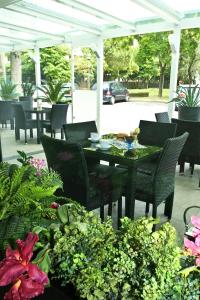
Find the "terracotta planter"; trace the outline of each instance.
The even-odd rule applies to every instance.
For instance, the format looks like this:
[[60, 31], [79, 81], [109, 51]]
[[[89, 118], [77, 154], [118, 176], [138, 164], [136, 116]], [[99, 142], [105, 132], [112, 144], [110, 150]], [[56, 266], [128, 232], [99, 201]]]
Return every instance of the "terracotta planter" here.
[[200, 107], [194, 107], [180, 106], [178, 109], [178, 118], [184, 120], [196, 121], [200, 121]]

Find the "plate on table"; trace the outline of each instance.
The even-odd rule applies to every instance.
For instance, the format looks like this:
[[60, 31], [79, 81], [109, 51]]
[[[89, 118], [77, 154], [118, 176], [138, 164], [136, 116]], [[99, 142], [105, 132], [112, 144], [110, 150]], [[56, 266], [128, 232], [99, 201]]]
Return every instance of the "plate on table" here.
[[90, 137], [87, 139], [93, 143], [95, 143], [99, 142], [100, 139], [94, 140]]
[[98, 146], [97, 144], [97, 148], [101, 150], [104, 150], [105, 151], [110, 149], [111, 147], [111, 145], [106, 146], [108, 147], [103, 147], [99, 144]]

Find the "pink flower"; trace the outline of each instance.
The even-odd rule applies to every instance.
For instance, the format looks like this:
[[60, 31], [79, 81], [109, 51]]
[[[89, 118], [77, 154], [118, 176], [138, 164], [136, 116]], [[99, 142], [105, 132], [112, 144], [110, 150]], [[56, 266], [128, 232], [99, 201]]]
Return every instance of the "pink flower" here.
[[36, 176], [40, 176], [41, 174], [41, 169], [43, 169], [46, 165], [45, 160], [43, 159], [35, 158], [31, 158], [29, 161], [30, 165], [31, 165], [36, 168], [37, 172], [36, 171]]
[[191, 216], [191, 222], [194, 226], [200, 230], [200, 218], [196, 216]]
[[200, 264], [200, 258], [199, 256], [196, 260], [196, 265], [199, 266]]
[[186, 96], [184, 92], [179, 92], [178, 94], [178, 98], [185, 98]]
[[195, 255], [200, 255], [200, 247], [197, 246], [194, 242], [189, 240], [190, 239], [184, 238], [184, 245], [186, 249], [190, 251], [192, 255], [197, 256]]
[[33, 254], [33, 248], [35, 244], [38, 240], [38, 234], [28, 233], [27, 237], [25, 241], [19, 240], [16, 241], [17, 245], [17, 249], [13, 250], [9, 247], [7, 248], [6, 253], [6, 258], [0, 262], [0, 286], [7, 285], [13, 283], [12, 288], [4, 295], [4, 300], [23, 300], [30, 299], [44, 292], [44, 287], [48, 282], [48, 278], [46, 274], [38, 268], [38, 266], [29, 262]]
[[54, 202], [52, 202], [52, 205], [51, 203], [50, 208], [57, 209], [60, 205], [58, 203]]

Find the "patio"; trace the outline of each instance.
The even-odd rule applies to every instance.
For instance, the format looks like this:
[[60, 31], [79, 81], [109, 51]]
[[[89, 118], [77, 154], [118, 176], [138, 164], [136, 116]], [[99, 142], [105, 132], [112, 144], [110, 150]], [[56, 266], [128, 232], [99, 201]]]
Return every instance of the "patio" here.
[[[107, 105], [103, 105], [103, 125], [102, 123], [103, 133], [113, 132], [114, 128], [116, 132], [128, 132], [134, 128], [137, 127], [140, 119], [155, 120], [154, 112], [165, 111], [167, 104], [159, 103], [141, 103], [136, 101], [128, 103], [119, 103], [113, 106]], [[177, 166], [175, 185], [175, 196], [172, 223], [176, 228], [181, 239], [184, 231], [183, 216], [184, 209], [190, 205], [199, 205], [199, 194], [200, 190], [198, 187], [200, 167], [196, 165], [193, 176], [190, 176], [189, 165], [186, 164], [184, 177], [179, 175], [179, 167]], [[16, 163], [18, 155], [16, 151], [19, 150], [24, 151], [29, 154], [39, 158], [45, 158], [43, 151], [42, 146], [37, 144], [36, 139], [36, 132], [34, 132], [34, 139], [29, 139], [28, 144], [24, 145], [23, 133], [20, 141], [15, 142], [14, 131], [10, 130], [8, 125], [8, 129], [0, 129], [2, 142], [3, 158], [10, 163]], [[75, 122], [87, 120], [89, 117], [92, 121], [92, 111], [82, 110], [80, 106], [80, 111], [82, 111], [81, 118], [78, 114]], [[136, 201], [135, 217], [143, 216], [144, 214], [145, 207], [143, 203]], [[164, 205], [160, 205], [158, 209], [158, 214], [161, 218], [161, 222], [163, 222], [167, 219], [163, 216], [163, 209]], [[113, 210], [115, 219], [116, 213], [116, 208], [114, 205]], [[84, 109], [84, 103], [82, 100], [79, 104], [83, 106]], [[108, 118], [112, 112], [112, 121]], [[120, 116], [122, 122], [118, 122]], [[57, 138], [60, 138], [60, 134], [57, 134]], [[145, 114], [143, 112], [146, 107]], [[174, 116], [176, 116], [176, 112], [174, 112]]]

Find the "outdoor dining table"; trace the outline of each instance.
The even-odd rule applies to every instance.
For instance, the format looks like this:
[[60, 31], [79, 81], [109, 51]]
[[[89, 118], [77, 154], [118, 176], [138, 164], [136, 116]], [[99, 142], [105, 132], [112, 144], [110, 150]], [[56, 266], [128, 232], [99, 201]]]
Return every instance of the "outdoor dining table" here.
[[125, 198], [125, 215], [133, 219], [134, 218], [135, 196], [136, 179], [137, 171], [138, 166], [152, 158], [159, 153], [162, 149], [158, 147], [154, 146], [148, 146], [132, 149], [134, 150], [128, 151], [123, 149], [119, 149], [112, 145], [108, 150], [101, 150], [98, 144], [91, 143], [90, 147], [85, 147], [83, 148], [86, 159], [93, 159], [105, 161], [109, 162], [109, 165], [113, 166], [117, 165], [126, 166], [128, 174], [127, 183], [128, 189], [127, 187]]
[[40, 110], [39, 110], [35, 108], [31, 110], [26, 110], [24, 111], [32, 114], [35, 114], [36, 115], [37, 125], [37, 143], [40, 144], [40, 140], [41, 130], [40, 121], [44, 119], [44, 114], [49, 113], [50, 111], [50, 109], [48, 108], [43, 108]]

